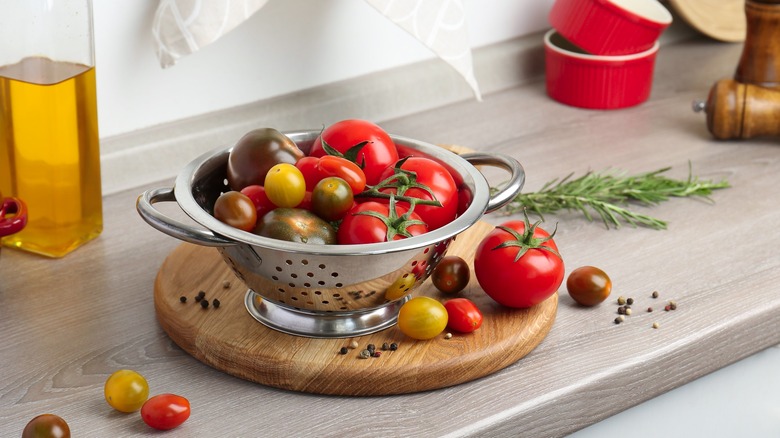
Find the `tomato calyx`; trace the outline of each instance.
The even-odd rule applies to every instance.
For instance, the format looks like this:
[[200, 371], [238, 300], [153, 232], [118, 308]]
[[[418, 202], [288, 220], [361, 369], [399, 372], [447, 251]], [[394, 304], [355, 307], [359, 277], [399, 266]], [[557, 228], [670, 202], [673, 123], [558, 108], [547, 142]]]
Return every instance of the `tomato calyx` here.
[[531, 225], [526, 211], [524, 209], [524, 229], [522, 234], [511, 228], [500, 225], [496, 227], [512, 235], [515, 240], [507, 240], [492, 249], [494, 250], [511, 247], [518, 247], [520, 249], [514, 259], [514, 263], [520, 260], [530, 249], [537, 249], [549, 252], [562, 260], [561, 255], [554, 249], [548, 246], [544, 245], [548, 241], [552, 240], [557, 231], [557, 222], [552, 233], [545, 237], [541, 238], [535, 238], [534, 235], [536, 229], [542, 221], [540, 220]]
[[343, 153], [331, 146], [323, 139], [321, 141], [323, 149], [327, 155], [331, 155], [341, 157], [353, 162], [358, 165], [361, 169], [365, 169], [365, 159], [359, 162], [357, 157], [360, 152], [367, 144], [372, 143], [369, 141], [363, 141], [349, 148]]
[[420, 225], [428, 227], [426, 223], [420, 220], [411, 218], [414, 208], [414, 203], [410, 203], [410, 208], [403, 214], [399, 216], [396, 210], [396, 198], [391, 194], [389, 198], [389, 208], [388, 215], [386, 216], [376, 211], [369, 210], [353, 213], [356, 215], [364, 215], [373, 217], [383, 222], [387, 229], [386, 236], [386, 241], [391, 243], [397, 235], [409, 238], [413, 236], [407, 229], [414, 225]]
[[[396, 201], [408, 202], [410, 204], [429, 205], [438, 207], [442, 207], [441, 203], [436, 197], [432, 189], [426, 185], [418, 182], [416, 172], [401, 168], [407, 157], [398, 161], [394, 167], [394, 173], [377, 184], [369, 188], [358, 196], [365, 197], [389, 199], [393, 196]], [[414, 188], [419, 189], [425, 192], [430, 196], [431, 200], [414, 197], [404, 196], [408, 190]], [[385, 192], [384, 189], [395, 189], [395, 192]]]

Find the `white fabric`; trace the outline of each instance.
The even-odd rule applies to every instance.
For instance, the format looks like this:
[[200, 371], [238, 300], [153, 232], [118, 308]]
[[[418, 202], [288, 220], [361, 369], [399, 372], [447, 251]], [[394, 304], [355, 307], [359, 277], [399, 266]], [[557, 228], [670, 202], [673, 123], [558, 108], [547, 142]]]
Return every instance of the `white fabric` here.
[[[213, 42], [239, 25], [263, 7], [269, 0], [160, 0], [153, 22], [153, 32], [158, 59], [163, 68], [172, 67], [180, 57], [188, 55]], [[474, 75], [463, 0], [365, 0], [373, 7], [393, 22], [416, 38], [460, 74], [472, 89], [477, 99], [482, 98]]]

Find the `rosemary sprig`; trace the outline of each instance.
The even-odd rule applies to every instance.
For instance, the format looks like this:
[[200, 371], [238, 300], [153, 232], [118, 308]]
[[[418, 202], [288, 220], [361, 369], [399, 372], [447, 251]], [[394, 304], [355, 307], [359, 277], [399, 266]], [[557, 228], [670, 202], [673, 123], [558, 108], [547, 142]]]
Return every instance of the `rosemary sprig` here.
[[577, 178], [572, 179], [573, 173], [561, 179], [555, 179], [547, 183], [537, 192], [519, 194], [502, 209], [508, 215], [527, 209], [543, 218], [545, 214], [551, 214], [563, 209], [580, 211], [589, 221], [593, 221], [592, 210], [599, 216], [608, 230], [611, 226], [619, 228], [622, 221], [634, 226], [643, 226], [655, 229], [666, 229], [667, 225], [666, 221], [628, 209], [625, 205], [631, 202], [646, 206], [656, 205], [673, 197], [697, 197], [712, 201], [709, 197], [713, 190], [730, 187], [726, 179], [719, 182], [700, 180], [692, 175], [691, 166], [689, 162], [689, 177], [685, 180], [674, 179], [662, 175], [669, 167], [646, 173], [630, 176], [617, 172], [589, 172]]

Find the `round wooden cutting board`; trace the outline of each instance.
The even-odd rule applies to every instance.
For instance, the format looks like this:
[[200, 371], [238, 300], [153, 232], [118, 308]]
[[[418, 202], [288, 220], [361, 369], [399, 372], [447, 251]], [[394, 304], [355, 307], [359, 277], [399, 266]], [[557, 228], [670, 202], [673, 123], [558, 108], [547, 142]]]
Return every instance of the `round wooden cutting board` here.
[[[373, 334], [347, 339], [319, 339], [294, 336], [275, 331], [256, 321], [245, 308], [244, 300], [247, 290], [227, 266], [216, 249], [183, 243], [166, 258], [157, 275], [154, 292], [155, 309], [161, 326], [180, 347], [202, 362], [226, 373], [265, 385], [289, 390], [321, 394], [366, 396], [408, 393], [447, 387], [476, 379], [503, 369], [527, 355], [543, 340], [554, 322], [558, 300], [557, 294], [531, 309], [509, 309], [496, 304], [482, 291], [473, 275], [469, 286], [458, 295], [473, 300], [484, 313], [483, 326], [472, 334], [454, 334], [449, 340], [443, 334], [429, 341], [416, 341], [405, 336], [395, 326]], [[459, 255], [472, 264], [477, 244], [494, 226], [479, 222], [459, 236], [451, 244], [448, 255]], [[449, 297], [436, 290], [428, 279], [416, 292], [444, 301]], [[372, 342], [383, 355], [366, 359], [359, 358], [359, 352]], [[220, 306], [204, 308], [194, 298], [203, 290], [208, 301], [219, 300]], [[345, 355], [338, 353], [341, 348], [349, 345], [353, 339], [360, 345]], [[396, 351], [381, 351], [382, 343], [398, 343]], [[183, 296], [188, 298], [183, 304], [179, 299]]]

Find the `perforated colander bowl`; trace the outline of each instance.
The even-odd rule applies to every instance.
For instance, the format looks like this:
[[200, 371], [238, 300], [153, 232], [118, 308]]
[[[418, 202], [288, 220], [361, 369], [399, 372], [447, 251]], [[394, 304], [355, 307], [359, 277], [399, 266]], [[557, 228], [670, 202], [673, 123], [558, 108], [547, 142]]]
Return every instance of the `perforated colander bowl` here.
[[[272, 328], [290, 334], [313, 337], [351, 337], [378, 331], [395, 324], [400, 307], [428, 277], [445, 253], [452, 239], [475, 223], [486, 213], [502, 207], [519, 193], [524, 183], [524, 172], [519, 162], [507, 155], [479, 153], [458, 155], [435, 145], [391, 134], [401, 156], [423, 156], [438, 161], [450, 171], [459, 188], [459, 195], [468, 207], [451, 223], [422, 235], [385, 243], [352, 245], [320, 245], [291, 242], [263, 237], [231, 227], [212, 217], [213, 206], [218, 196], [227, 190], [226, 171], [230, 148], [214, 150], [196, 158], [178, 174], [173, 188], [150, 189], [139, 196], [136, 208], [144, 220], [159, 231], [187, 242], [217, 248], [230, 268], [249, 288], [245, 298], [246, 308], [254, 318]], [[502, 189], [491, 195], [488, 183], [475, 165], [495, 166], [506, 170], [510, 175]], [[156, 209], [153, 203], [173, 201], [201, 227], [188, 225], [173, 219]], [[320, 131], [285, 132], [306, 153]]]

